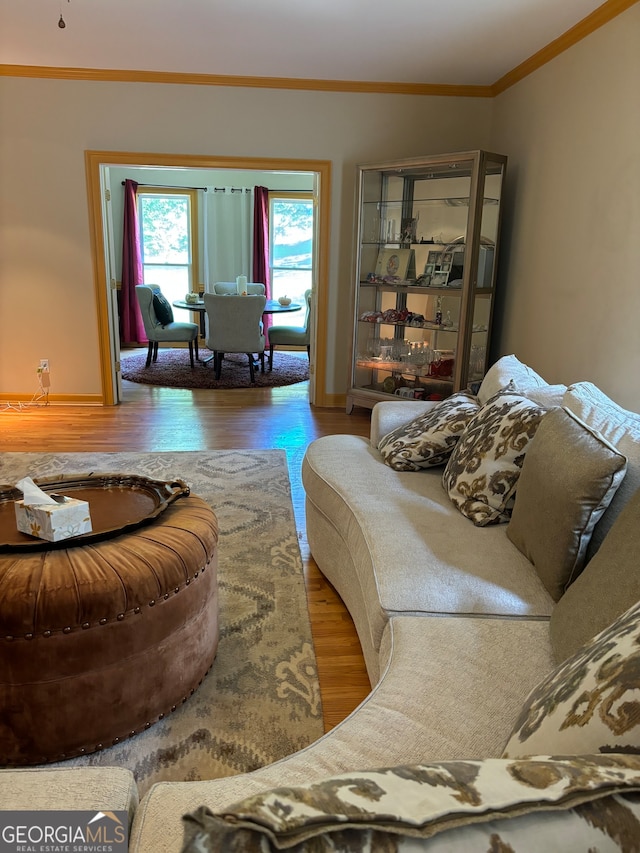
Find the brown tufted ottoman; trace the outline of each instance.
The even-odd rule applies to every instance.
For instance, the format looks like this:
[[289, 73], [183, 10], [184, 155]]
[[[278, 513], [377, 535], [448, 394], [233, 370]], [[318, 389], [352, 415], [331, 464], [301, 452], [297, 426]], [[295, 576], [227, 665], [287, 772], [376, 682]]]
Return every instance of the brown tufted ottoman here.
[[203, 500], [191, 494], [173, 503], [151, 524], [107, 540], [85, 545], [32, 553], [0, 554], [0, 764], [7, 766], [42, 764], [100, 750], [151, 726], [193, 693], [214, 661], [218, 638], [217, 579], [217, 517]]

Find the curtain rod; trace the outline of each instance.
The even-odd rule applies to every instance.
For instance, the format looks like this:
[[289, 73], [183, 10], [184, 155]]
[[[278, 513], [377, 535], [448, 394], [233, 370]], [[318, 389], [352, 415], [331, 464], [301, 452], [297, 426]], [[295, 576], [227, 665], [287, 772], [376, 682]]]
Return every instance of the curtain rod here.
[[[191, 187], [181, 186], [163, 185], [147, 184], [139, 183], [138, 186], [141, 187], [164, 188], [173, 189], [197, 190], [201, 190], [207, 192], [207, 187]], [[126, 182], [122, 180], [121, 185], [124, 186]]]
[[[207, 187], [193, 187], [166, 185], [144, 184], [139, 182], [138, 187], [151, 187], [156, 188], [181, 189], [209, 191]], [[269, 193], [288, 193], [293, 194], [297, 193], [306, 194], [313, 194], [313, 189], [294, 189], [284, 188], [274, 189], [268, 188]], [[241, 188], [231, 187], [231, 192], [250, 192], [252, 188]], [[226, 187], [213, 187], [214, 192], [225, 191]], [[125, 186], [125, 181], [121, 181], [121, 185]]]

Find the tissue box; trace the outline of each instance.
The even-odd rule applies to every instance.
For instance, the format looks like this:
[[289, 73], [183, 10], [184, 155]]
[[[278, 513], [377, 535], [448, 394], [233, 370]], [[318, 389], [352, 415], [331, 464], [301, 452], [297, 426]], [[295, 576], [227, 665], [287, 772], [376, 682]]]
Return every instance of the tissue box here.
[[52, 495], [57, 504], [25, 505], [23, 500], [15, 501], [15, 513], [18, 530], [29, 535], [54, 542], [84, 534], [92, 531], [92, 526], [88, 502], [59, 495]]

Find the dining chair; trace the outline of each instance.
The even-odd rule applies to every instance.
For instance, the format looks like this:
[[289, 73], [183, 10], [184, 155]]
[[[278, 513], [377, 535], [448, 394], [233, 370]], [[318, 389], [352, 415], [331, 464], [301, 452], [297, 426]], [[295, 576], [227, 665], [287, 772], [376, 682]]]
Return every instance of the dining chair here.
[[135, 289], [148, 342], [148, 349], [146, 367], [150, 366], [152, 360], [157, 362], [159, 342], [188, 342], [191, 367], [194, 368], [194, 343], [195, 345], [195, 358], [198, 359], [198, 340], [199, 328], [198, 324], [187, 322], [174, 322], [171, 305], [163, 295], [159, 287], [155, 285], [137, 285]]
[[269, 338], [269, 370], [271, 371], [273, 367], [273, 354], [275, 346], [291, 347], [306, 346], [308, 358], [310, 360], [311, 307], [311, 298], [312, 292], [309, 288], [304, 295], [306, 310], [303, 327], [292, 327], [275, 325], [269, 328], [268, 332]]
[[[237, 295], [237, 286], [236, 282], [216, 282], [214, 285], [214, 293], [220, 295]], [[248, 282], [246, 286], [247, 295], [264, 295], [266, 291], [265, 285], [261, 283]]]
[[261, 329], [262, 316], [267, 298], [261, 294], [242, 296], [204, 293], [204, 298], [207, 320], [207, 332], [206, 345], [213, 353], [215, 379], [220, 378], [225, 353], [245, 353], [248, 358], [251, 384], [255, 381], [255, 367], [254, 358], [257, 353], [264, 374], [264, 359], [265, 339]]

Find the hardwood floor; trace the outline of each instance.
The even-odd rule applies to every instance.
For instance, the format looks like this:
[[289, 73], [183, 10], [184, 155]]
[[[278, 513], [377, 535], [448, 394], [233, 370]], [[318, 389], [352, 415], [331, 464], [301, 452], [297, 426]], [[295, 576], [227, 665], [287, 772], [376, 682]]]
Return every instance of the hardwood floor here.
[[350, 416], [340, 409], [319, 409], [310, 407], [307, 397], [307, 382], [278, 389], [255, 389], [227, 391], [192, 391], [138, 385], [124, 381], [124, 403], [113, 407], [72, 407], [52, 406], [0, 411], [0, 448], [5, 451], [48, 451], [55, 452], [200, 450], [282, 448], [287, 452], [296, 522], [305, 571], [305, 578], [323, 702], [325, 730], [329, 730], [348, 715], [369, 692], [370, 687], [359, 644], [351, 619], [340, 599], [319, 571], [310, 554], [306, 537], [304, 510], [304, 494], [300, 478], [300, 467], [307, 443], [322, 435], [340, 433], [369, 435], [370, 412], [357, 408]]

